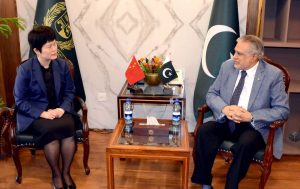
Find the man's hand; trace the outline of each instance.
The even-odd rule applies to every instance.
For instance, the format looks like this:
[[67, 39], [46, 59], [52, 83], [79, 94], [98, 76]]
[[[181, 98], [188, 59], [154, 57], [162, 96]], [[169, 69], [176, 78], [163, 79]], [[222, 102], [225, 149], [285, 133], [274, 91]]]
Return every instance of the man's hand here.
[[235, 105], [227, 105], [229, 106], [225, 106], [222, 111], [223, 114], [227, 116], [226, 117], [230, 120], [234, 121], [233, 119], [233, 115], [234, 115], [237, 110], [238, 112], [239, 107]]
[[236, 105], [227, 105], [229, 106], [225, 106], [222, 111], [226, 116], [228, 119], [233, 121], [237, 123], [244, 122], [250, 122], [252, 119], [252, 114], [250, 112], [243, 108]]
[[251, 121], [253, 117], [251, 113], [245, 109], [241, 107], [240, 108], [240, 112], [239, 112], [237, 116], [236, 114], [236, 119], [240, 121], [241, 122], [251, 122]]

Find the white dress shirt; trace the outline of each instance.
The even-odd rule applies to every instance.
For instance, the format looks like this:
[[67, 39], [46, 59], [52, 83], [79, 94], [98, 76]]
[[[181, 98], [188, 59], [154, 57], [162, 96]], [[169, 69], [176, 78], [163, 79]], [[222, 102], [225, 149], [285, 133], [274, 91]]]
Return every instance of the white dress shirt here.
[[[245, 82], [239, 99], [238, 106], [240, 106], [244, 108], [244, 109], [248, 109], [248, 105], [252, 88], [255, 76], [255, 75], [259, 62], [257, 62], [253, 67], [247, 70], [244, 70], [248, 73], [247, 74], [245, 78]], [[243, 70], [240, 70], [235, 85], [233, 92], [234, 91], [239, 81], [241, 76], [241, 71]]]

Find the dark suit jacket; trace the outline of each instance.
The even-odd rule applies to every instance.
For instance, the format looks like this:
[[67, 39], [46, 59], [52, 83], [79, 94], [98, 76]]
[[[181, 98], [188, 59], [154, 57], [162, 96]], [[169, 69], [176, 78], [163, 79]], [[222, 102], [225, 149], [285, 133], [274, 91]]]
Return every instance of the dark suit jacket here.
[[[14, 87], [14, 95], [17, 108], [17, 131], [21, 132], [27, 129], [33, 121], [39, 118], [42, 112], [46, 110], [48, 105], [48, 101], [46, 87], [43, 77], [41, 68], [37, 58], [37, 56], [26, 61], [18, 67], [16, 80]], [[73, 109], [73, 103], [75, 88], [73, 81], [71, 77], [67, 63], [61, 59], [57, 59], [52, 61], [52, 67], [54, 80], [56, 99], [59, 107], [72, 114], [76, 114]]]

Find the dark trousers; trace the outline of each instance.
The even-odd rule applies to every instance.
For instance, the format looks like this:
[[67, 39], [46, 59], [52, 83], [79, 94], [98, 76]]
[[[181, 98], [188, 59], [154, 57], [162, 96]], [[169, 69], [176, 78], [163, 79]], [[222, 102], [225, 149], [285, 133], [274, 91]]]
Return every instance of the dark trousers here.
[[224, 140], [230, 140], [236, 143], [230, 148], [233, 154], [233, 160], [228, 171], [225, 189], [238, 189], [238, 183], [245, 177], [253, 157], [258, 150], [264, 148], [265, 144], [263, 139], [260, 133], [253, 128], [250, 123], [246, 123], [236, 124], [235, 130], [231, 133], [228, 126], [227, 122], [222, 124], [213, 121], [209, 121], [211, 122], [204, 123], [198, 130], [196, 142], [196, 151], [195, 164], [194, 171], [192, 177], [192, 182], [202, 184], [211, 185], [212, 181], [212, 176], [211, 172], [216, 155], [219, 147]]

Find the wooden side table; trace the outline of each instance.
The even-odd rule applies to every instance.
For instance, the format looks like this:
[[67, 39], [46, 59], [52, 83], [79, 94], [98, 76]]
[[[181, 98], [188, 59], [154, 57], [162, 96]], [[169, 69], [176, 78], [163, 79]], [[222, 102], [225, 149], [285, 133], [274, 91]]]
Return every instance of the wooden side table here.
[[[182, 161], [182, 189], [188, 189], [188, 176], [189, 170], [190, 152], [188, 136], [188, 126], [185, 120], [181, 121], [180, 130], [177, 136], [177, 140], [172, 140], [161, 146], [159, 141], [156, 145], [155, 140], [151, 141], [151, 145], [142, 145], [146, 143], [139, 141], [148, 141], [146, 140], [141, 140], [141, 137], [147, 138], [149, 136], [139, 136], [139, 140], [135, 142], [134, 135], [126, 139], [126, 133], [124, 130], [125, 125], [124, 123], [124, 119], [119, 119], [106, 150], [107, 167], [107, 171], [108, 189], [115, 189], [114, 180], [114, 158], [120, 158], [147, 159], [167, 160]], [[169, 123], [170, 125], [171, 120], [157, 120], [161, 123]], [[134, 121], [141, 121], [145, 122], [145, 119], [134, 119]]]

